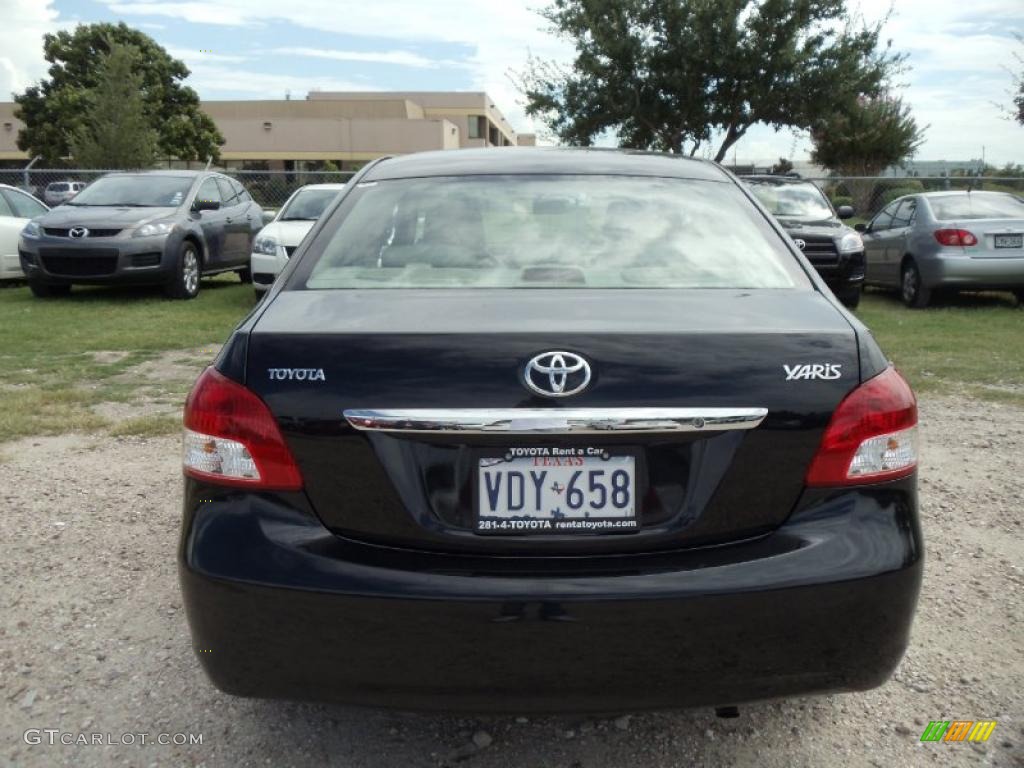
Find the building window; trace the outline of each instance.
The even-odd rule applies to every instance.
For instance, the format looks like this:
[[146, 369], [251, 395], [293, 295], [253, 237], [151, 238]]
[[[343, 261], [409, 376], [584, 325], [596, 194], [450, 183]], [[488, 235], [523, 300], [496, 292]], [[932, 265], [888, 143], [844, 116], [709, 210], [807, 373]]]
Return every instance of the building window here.
[[487, 135], [487, 120], [485, 116], [475, 115], [470, 115], [468, 119], [468, 137], [474, 139], [485, 138]]

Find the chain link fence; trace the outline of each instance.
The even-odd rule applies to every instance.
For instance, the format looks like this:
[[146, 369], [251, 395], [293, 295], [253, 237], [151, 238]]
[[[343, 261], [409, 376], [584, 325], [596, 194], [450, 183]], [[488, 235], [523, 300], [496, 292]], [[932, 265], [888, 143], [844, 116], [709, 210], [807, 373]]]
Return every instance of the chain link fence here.
[[[232, 170], [216, 171], [240, 181], [259, 205], [267, 210], [277, 210], [296, 189], [308, 184], [335, 183], [346, 183], [355, 173], [350, 171], [264, 171]], [[25, 190], [50, 206], [58, 204], [67, 198], [68, 190], [66, 183], [75, 182], [86, 184], [112, 171], [104, 170], [58, 169], [33, 169], [28, 170], [14, 169], [0, 169], [0, 184], [5, 184]]]
[[[1007, 192], [1024, 197], [1024, 178], [965, 176], [921, 177], [844, 177], [804, 178], [818, 185], [835, 205], [853, 205], [858, 219], [869, 219], [891, 201], [906, 194], [945, 190], [981, 190]], [[347, 182], [355, 173], [336, 171], [290, 171], [228, 170], [219, 171], [240, 181], [259, 204], [270, 211], [279, 208], [296, 189], [307, 184]], [[52, 206], [64, 200], [48, 186], [65, 182], [79, 182], [88, 183], [110, 171], [43, 169], [0, 169], [0, 183], [22, 188]]]

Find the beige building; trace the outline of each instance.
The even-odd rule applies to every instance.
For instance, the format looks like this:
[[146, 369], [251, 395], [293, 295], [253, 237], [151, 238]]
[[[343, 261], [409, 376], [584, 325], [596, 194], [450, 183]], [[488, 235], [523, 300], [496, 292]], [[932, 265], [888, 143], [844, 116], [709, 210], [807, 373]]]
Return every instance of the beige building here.
[[[249, 101], [203, 101], [202, 108], [213, 119], [226, 140], [221, 150], [221, 164], [229, 168], [295, 169], [328, 161], [346, 170], [383, 155], [465, 147], [534, 145], [534, 134], [517, 134], [485, 92], [313, 92], [304, 100]], [[13, 117], [13, 103], [0, 103], [0, 161], [26, 161], [27, 154], [17, 149], [16, 138], [22, 123]]]

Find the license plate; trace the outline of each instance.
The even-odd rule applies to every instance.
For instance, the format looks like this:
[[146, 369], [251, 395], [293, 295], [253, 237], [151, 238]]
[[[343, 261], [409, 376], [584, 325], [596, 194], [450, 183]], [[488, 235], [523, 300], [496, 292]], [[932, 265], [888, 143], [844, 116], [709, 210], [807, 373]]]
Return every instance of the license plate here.
[[1024, 247], [1024, 234], [1009, 234], [1005, 235], [994, 235], [994, 248], [1020, 248]]
[[478, 464], [476, 530], [481, 533], [511, 534], [544, 533], [632, 532], [639, 528], [636, 512], [636, 461], [634, 456], [611, 454], [605, 449], [585, 446], [573, 448], [542, 447], [509, 449], [504, 455], [480, 458]]

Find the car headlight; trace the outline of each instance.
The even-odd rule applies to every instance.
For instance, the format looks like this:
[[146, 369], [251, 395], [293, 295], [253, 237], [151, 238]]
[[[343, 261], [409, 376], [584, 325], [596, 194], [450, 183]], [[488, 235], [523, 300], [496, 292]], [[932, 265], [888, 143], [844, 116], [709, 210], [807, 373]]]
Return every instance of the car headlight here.
[[165, 235], [171, 232], [176, 224], [172, 221], [159, 221], [145, 224], [137, 228], [134, 234], [135, 237], [144, 237], [160, 235]]
[[266, 255], [276, 255], [278, 243], [274, 238], [267, 236], [255, 238], [253, 246], [253, 251], [256, 253]]
[[33, 221], [29, 221], [22, 229], [21, 234], [28, 237], [39, 237], [41, 234], [41, 230], [37, 222]]
[[864, 243], [859, 233], [855, 232], [849, 232], [840, 239], [838, 248], [841, 253], [850, 253], [862, 251], [864, 248]]

